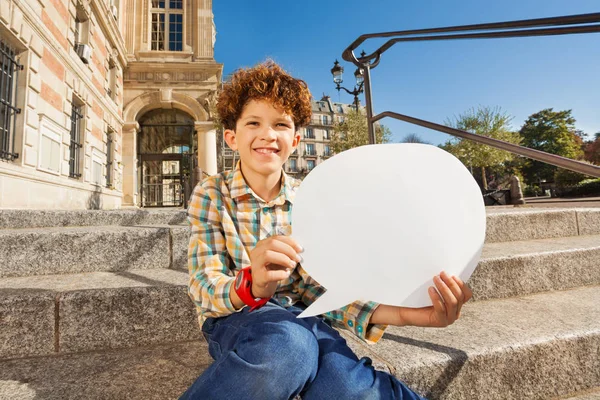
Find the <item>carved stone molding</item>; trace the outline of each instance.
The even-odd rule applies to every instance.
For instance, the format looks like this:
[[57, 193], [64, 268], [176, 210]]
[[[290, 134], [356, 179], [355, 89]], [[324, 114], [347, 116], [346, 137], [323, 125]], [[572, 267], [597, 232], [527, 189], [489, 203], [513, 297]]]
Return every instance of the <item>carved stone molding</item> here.
[[208, 79], [215, 75], [207, 72], [181, 71], [126, 71], [124, 74], [124, 81], [147, 82], [200, 82], [210, 80]]

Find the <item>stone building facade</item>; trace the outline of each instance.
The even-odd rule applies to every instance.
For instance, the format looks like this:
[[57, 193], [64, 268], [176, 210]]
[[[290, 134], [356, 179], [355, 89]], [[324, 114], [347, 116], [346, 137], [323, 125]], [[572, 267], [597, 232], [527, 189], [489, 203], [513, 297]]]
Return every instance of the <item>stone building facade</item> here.
[[0, 49], [2, 56], [0, 83], [0, 208], [76, 209], [93, 208], [119, 208], [125, 206], [182, 206], [200, 170], [210, 174], [216, 172], [216, 137], [208, 106], [221, 79], [222, 65], [215, 62], [213, 53], [215, 37], [211, 0], [0, 0]]

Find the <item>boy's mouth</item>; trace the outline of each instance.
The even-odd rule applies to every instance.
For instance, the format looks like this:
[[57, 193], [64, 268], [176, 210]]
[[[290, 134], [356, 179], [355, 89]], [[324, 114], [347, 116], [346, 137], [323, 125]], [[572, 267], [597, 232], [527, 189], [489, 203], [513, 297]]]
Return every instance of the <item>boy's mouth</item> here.
[[257, 152], [261, 154], [274, 154], [279, 152], [279, 150], [274, 148], [255, 148], [254, 150]]

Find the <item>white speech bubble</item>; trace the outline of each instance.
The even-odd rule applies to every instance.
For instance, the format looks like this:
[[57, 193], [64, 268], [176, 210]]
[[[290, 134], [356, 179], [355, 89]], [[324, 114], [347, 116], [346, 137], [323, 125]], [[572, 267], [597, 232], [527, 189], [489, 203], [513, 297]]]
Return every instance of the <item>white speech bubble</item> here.
[[343, 152], [320, 164], [305, 178], [296, 195], [292, 217], [293, 236], [304, 249], [302, 266], [313, 278], [327, 289], [326, 293], [304, 311], [299, 317], [309, 317], [337, 309], [358, 300], [408, 307], [422, 307], [432, 305], [426, 288], [433, 285], [432, 278], [443, 270], [466, 281], [477, 266], [484, 244], [486, 217], [484, 203], [479, 187], [469, 172], [460, 161], [450, 154], [434, 146], [418, 144], [386, 144], [364, 146]]

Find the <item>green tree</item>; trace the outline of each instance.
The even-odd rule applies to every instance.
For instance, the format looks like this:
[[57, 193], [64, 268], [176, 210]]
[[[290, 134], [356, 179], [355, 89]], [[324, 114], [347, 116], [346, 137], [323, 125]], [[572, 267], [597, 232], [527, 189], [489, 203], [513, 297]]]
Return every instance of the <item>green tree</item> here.
[[413, 133], [407, 135], [400, 140], [401, 143], [412, 143], [427, 144], [431, 144], [431, 143], [424, 140], [417, 134]]
[[[510, 123], [513, 118], [498, 107], [493, 108], [480, 106], [477, 109], [473, 108], [460, 115], [453, 120], [447, 119], [445, 125], [472, 133], [497, 139], [512, 143], [519, 144], [520, 140], [519, 134], [511, 130]], [[482, 188], [487, 190], [486, 168], [500, 166], [514, 159], [513, 153], [501, 150], [466, 139], [458, 138], [453, 138], [440, 147], [454, 155], [473, 172], [473, 168], [480, 169]]]
[[585, 143], [584, 150], [584, 159], [596, 165], [600, 165], [600, 132], [595, 133], [595, 140], [591, 140]]
[[[367, 119], [364, 114], [357, 112], [352, 112], [345, 116], [344, 122], [336, 122], [333, 127], [333, 132], [330, 141], [330, 147], [333, 153], [339, 153], [352, 148], [369, 144]], [[391, 132], [389, 128], [380, 124], [376, 124], [375, 129], [376, 139], [377, 143], [389, 143], [391, 138]]]
[[[576, 121], [571, 114], [572, 110], [555, 111], [551, 108], [547, 108], [529, 116], [520, 130], [522, 138], [522, 144], [527, 147], [558, 155], [572, 159], [581, 159], [583, 156], [582, 145], [583, 141], [577, 133], [575, 126]], [[537, 161], [528, 159], [525, 163], [523, 170], [524, 177], [529, 184], [545, 180], [552, 181], [557, 167]]]

